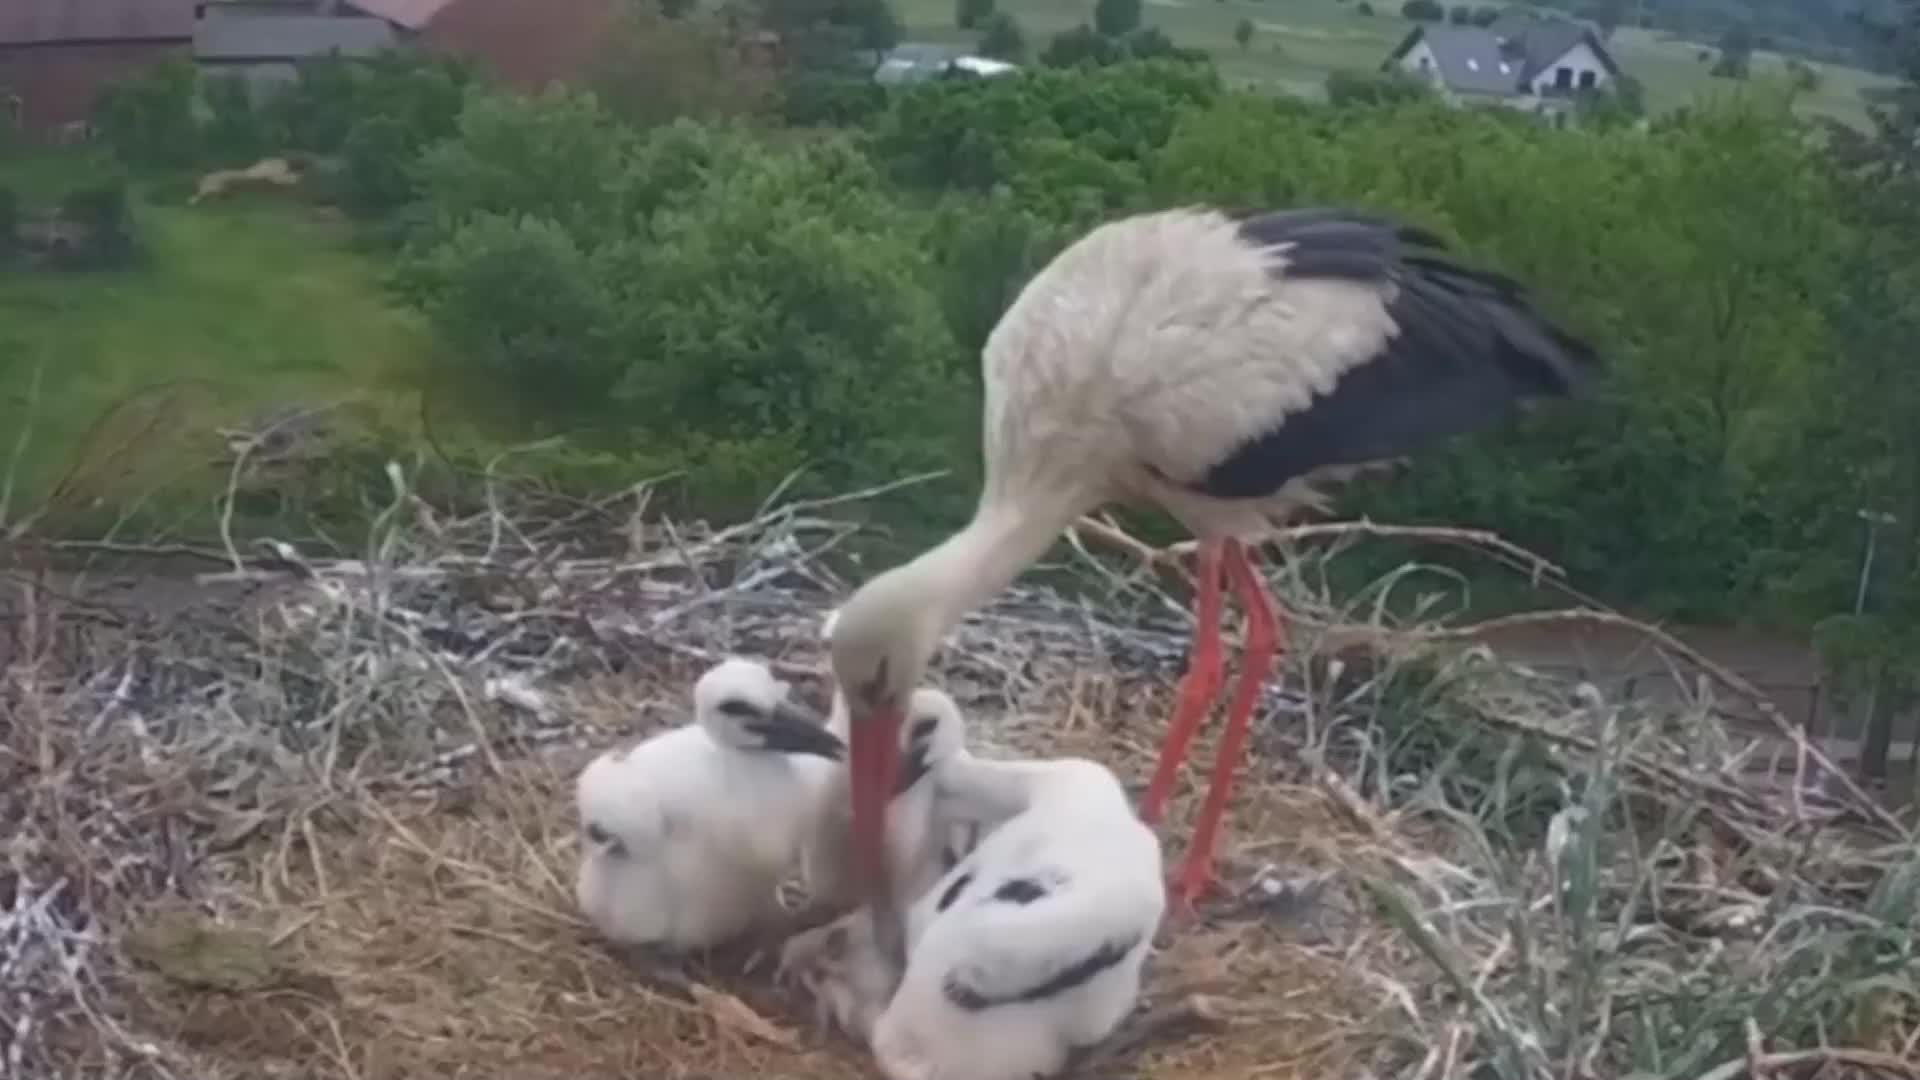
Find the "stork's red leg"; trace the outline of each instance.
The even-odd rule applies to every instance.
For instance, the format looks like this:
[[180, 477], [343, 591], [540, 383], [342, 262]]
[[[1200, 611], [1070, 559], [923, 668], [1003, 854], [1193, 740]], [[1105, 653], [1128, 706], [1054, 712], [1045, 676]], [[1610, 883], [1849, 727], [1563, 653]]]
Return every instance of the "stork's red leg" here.
[[1197, 822], [1190, 847], [1175, 888], [1175, 899], [1190, 907], [1209, 883], [1213, 851], [1238, 764], [1241, 760], [1252, 713], [1283, 636], [1262, 580], [1249, 562], [1243, 545], [1238, 540], [1227, 541], [1224, 554], [1225, 571], [1248, 618], [1240, 675], [1218, 747], [1210, 784]]
[[1155, 825], [1163, 814], [1175, 775], [1195, 731], [1217, 693], [1221, 684], [1222, 664], [1219, 628], [1222, 612], [1221, 578], [1224, 541], [1210, 540], [1201, 542], [1198, 550], [1194, 637], [1188, 667], [1179, 685], [1176, 712], [1166, 734], [1151, 781], [1139, 804], [1139, 814], [1146, 823]]

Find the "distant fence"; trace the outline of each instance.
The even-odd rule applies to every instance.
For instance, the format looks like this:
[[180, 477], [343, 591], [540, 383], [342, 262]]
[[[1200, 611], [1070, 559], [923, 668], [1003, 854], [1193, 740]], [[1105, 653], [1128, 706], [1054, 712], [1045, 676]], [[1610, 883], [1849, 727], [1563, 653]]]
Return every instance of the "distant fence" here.
[[[1839, 760], [1857, 760], [1865, 726], [1865, 710], [1857, 703], [1853, 709], [1841, 709], [1818, 681], [1795, 680], [1771, 681], [1736, 672], [1770, 700], [1781, 715], [1818, 741]], [[1648, 667], [1623, 670], [1602, 665], [1519, 661], [1533, 670], [1592, 683], [1611, 699], [1622, 701], [1684, 701], [1690, 696], [1694, 687], [1680, 683], [1670, 670]], [[1892, 755], [1894, 760], [1913, 759], [1920, 751], [1920, 710], [1913, 710], [1895, 718]], [[1715, 687], [1715, 707], [1732, 718], [1764, 725], [1765, 720], [1751, 704]], [[1689, 666], [1681, 664], [1682, 678]]]

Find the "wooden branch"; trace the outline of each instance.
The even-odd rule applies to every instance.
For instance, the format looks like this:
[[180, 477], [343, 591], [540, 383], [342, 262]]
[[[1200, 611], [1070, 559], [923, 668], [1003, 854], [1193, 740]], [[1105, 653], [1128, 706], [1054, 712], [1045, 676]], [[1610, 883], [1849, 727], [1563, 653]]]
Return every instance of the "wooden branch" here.
[[1837, 1048], [1811, 1050], [1753, 1055], [1747, 1052], [1700, 1075], [1696, 1080], [1739, 1080], [1742, 1076], [1754, 1080], [1764, 1080], [1765, 1072], [1794, 1069], [1810, 1065], [1834, 1065], [1851, 1067], [1905, 1080], [1920, 1080], [1920, 1062], [1878, 1052]]

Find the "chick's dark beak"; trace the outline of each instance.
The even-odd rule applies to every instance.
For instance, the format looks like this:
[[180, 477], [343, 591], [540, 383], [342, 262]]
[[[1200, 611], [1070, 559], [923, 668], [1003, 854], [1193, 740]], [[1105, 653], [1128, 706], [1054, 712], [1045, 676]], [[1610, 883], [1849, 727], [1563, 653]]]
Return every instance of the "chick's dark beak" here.
[[817, 756], [837, 761], [845, 757], [846, 747], [840, 738], [826, 728], [823, 718], [809, 708], [797, 702], [781, 701], [765, 719], [752, 721], [746, 726], [749, 732], [761, 739], [767, 749], [780, 753]]

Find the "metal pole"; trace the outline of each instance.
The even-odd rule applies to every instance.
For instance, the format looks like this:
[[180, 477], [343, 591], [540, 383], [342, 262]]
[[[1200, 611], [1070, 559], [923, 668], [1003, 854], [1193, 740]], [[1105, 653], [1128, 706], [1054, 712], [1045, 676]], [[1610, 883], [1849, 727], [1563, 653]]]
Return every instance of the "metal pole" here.
[[1867, 540], [1858, 582], [1854, 612], [1856, 616], [1863, 613], [1866, 599], [1870, 573], [1875, 551], [1877, 535], [1877, 526], [1870, 521], [1867, 530]]
[[1863, 613], [1869, 585], [1871, 569], [1876, 552], [1878, 526], [1892, 523], [1894, 519], [1888, 514], [1871, 512], [1865, 509], [1858, 509], [1855, 514], [1867, 524], [1867, 537], [1859, 579], [1856, 592], [1856, 599], [1853, 612], [1856, 616]]

